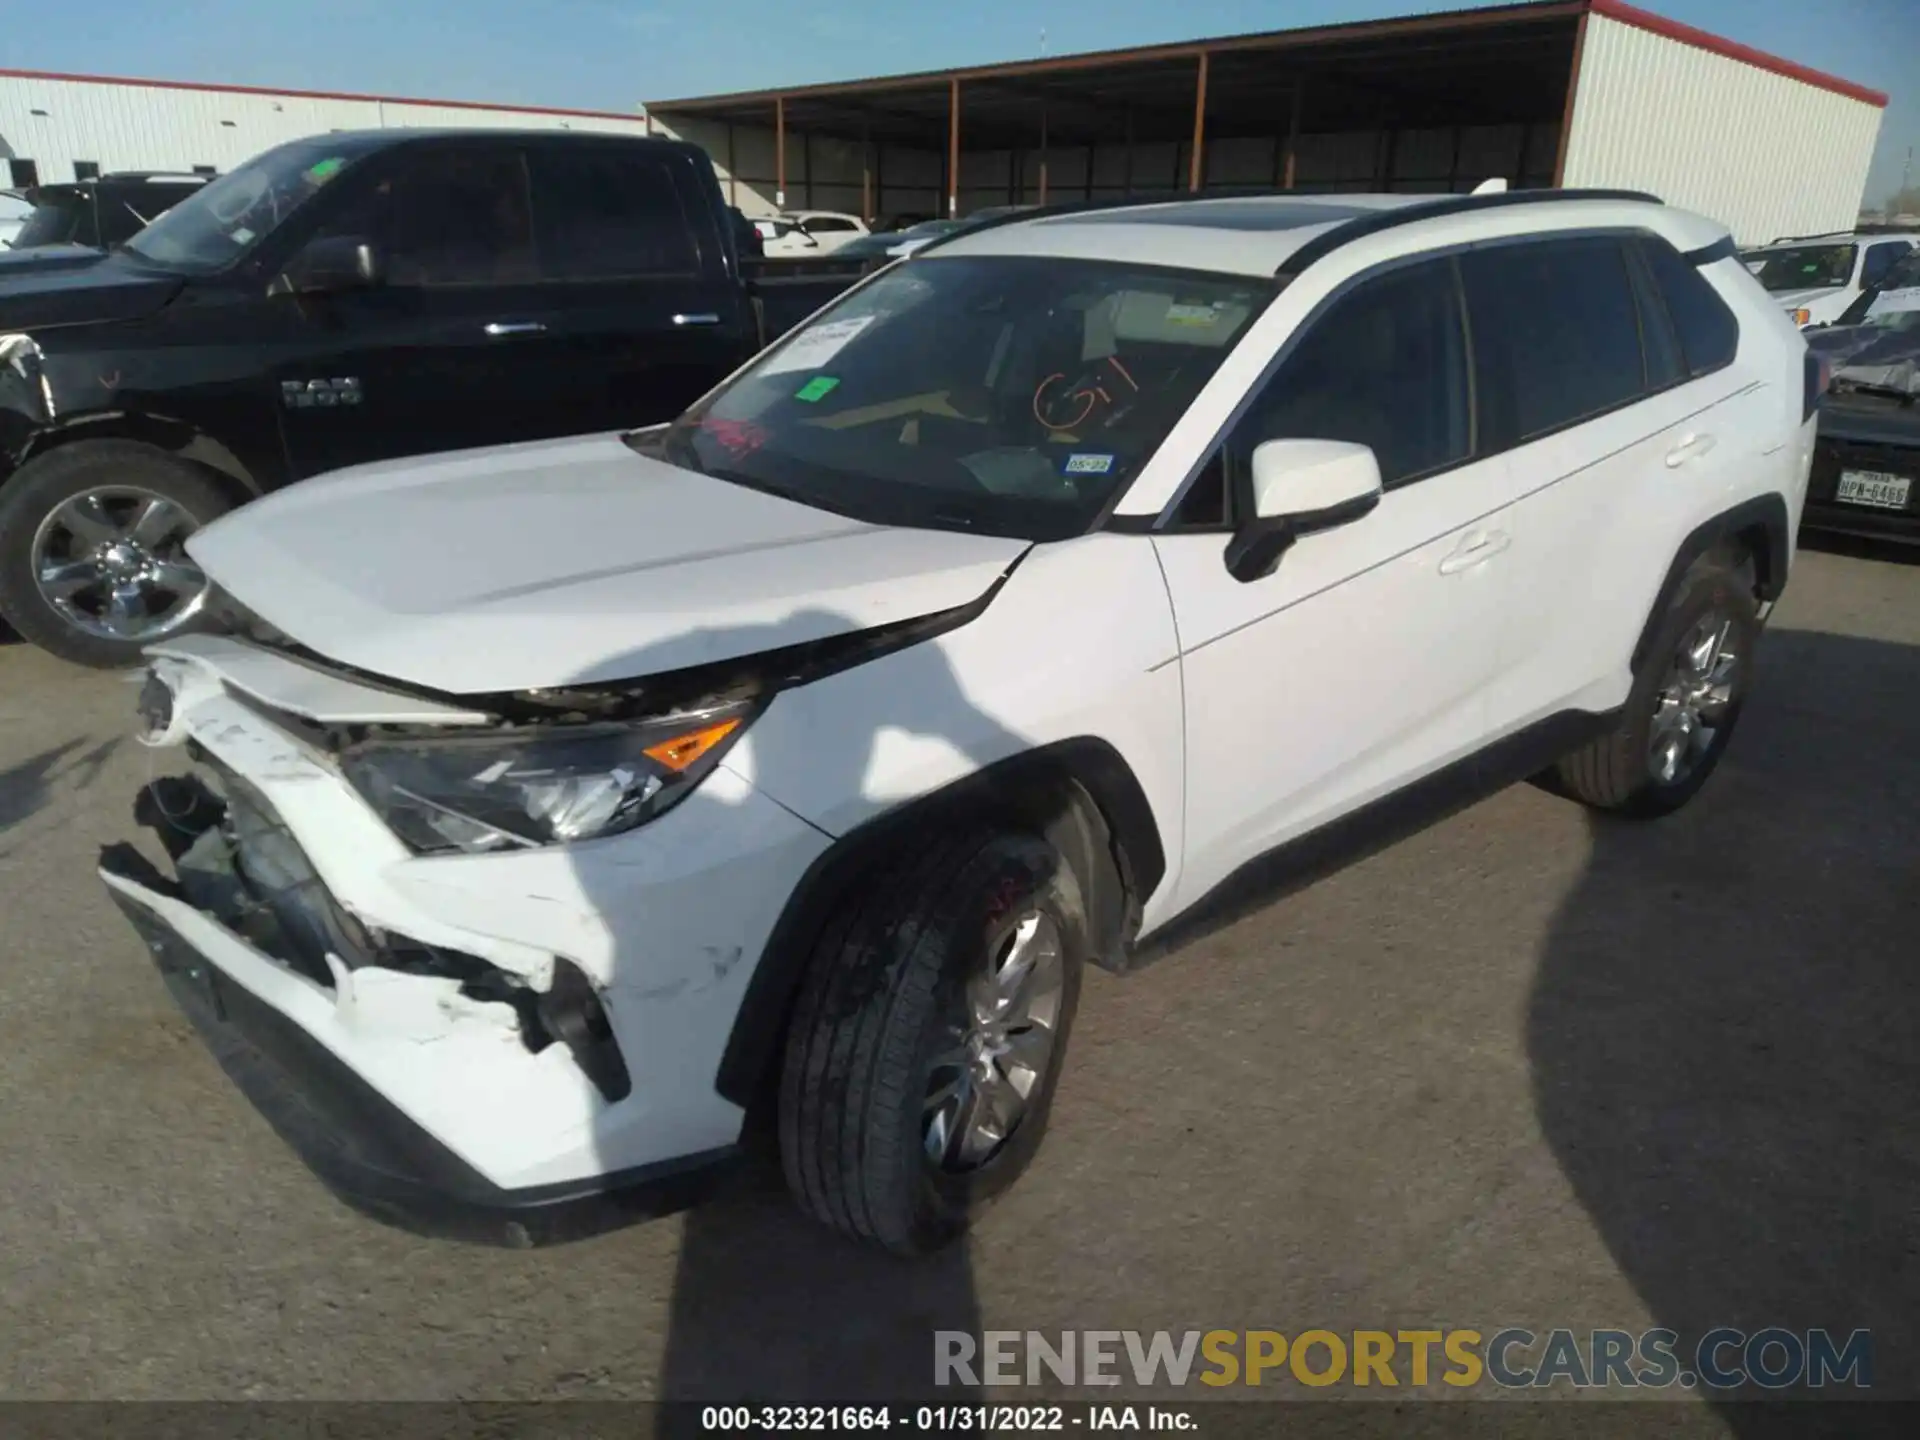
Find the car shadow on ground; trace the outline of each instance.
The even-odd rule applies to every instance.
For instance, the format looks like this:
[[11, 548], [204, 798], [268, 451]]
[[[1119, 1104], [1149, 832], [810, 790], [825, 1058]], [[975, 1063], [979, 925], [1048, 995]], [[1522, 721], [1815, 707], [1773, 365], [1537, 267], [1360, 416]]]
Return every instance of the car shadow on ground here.
[[[1591, 862], [1553, 921], [1528, 1006], [1527, 1035], [1537, 1115], [1549, 1146], [1612, 1255], [1659, 1325], [1678, 1332], [1683, 1368], [1706, 1331], [1828, 1328], [1842, 1344], [1855, 1329], [1871, 1330], [1873, 1397], [1920, 1397], [1920, 1060], [1920, 648], [1826, 634], [1773, 630], [1760, 645], [1758, 686], [1720, 770], [1690, 808], [1653, 825], [1593, 818]], [[1813, 1422], [1858, 1435], [1887, 1417], [1850, 1407], [1789, 1415], [1726, 1402], [1721, 1414], [1736, 1435], [1811, 1434]], [[1828, 1385], [1823, 1398], [1858, 1396], [1848, 1385]]]

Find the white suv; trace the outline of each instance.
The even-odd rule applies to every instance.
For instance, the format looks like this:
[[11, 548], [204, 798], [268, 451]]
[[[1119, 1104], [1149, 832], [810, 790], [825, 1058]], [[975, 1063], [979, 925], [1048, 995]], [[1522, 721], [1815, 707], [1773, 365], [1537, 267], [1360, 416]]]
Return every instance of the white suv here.
[[1861, 234], [1841, 233], [1778, 242], [1742, 253], [1742, 261], [1795, 324], [1802, 328], [1840, 323], [1863, 294], [1883, 286], [1890, 272], [1911, 254], [1920, 236], [1882, 233]]
[[870, 233], [868, 225], [859, 217], [838, 212], [818, 211], [801, 211], [754, 222], [762, 237], [764, 254], [769, 257], [821, 257], [832, 253], [842, 246]]
[[1809, 468], [1821, 371], [1716, 224], [1636, 195], [1554, 192], [1479, 197], [1230, 198], [1022, 217], [957, 235], [871, 277], [664, 428], [370, 465], [259, 500], [194, 537], [191, 552], [224, 591], [229, 629], [157, 644], [141, 707], [150, 744], [187, 744], [195, 769], [147, 789], [139, 809], [173, 858], [171, 878], [129, 844], [106, 853], [101, 874], [232, 1071], [315, 1169], [349, 1199], [400, 1222], [512, 1244], [554, 1239], [684, 1203], [746, 1147], [750, 1116], [772, 1115], [795, 1197], [819, 1220], [903, 1253], [938, 1246], [1029, 1163], [1041, 1139], [1087, 962], [1115, 968], [1239, 875], [1409, 812], [1557, 767], [1558, 787], [1591, 804], [1646, 817], [1683, 805], [1715, 769], [1745, 700], [1761, 618], [1786, 581]]

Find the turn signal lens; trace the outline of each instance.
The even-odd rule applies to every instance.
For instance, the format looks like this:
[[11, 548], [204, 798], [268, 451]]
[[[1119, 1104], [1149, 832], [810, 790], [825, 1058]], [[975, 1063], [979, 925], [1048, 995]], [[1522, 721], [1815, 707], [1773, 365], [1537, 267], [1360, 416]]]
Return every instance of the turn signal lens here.
[[675, 737], [646, 748], [643, 754], [675, 773], [685, 771], [737, 730], [742, 722], [739, 718], [731, 718]]
[[1804, 326], [1810, 321], [1810, 310], [1806, 308], [1799, 308], [1791, 312], [1792, 321], [1798, 326]]

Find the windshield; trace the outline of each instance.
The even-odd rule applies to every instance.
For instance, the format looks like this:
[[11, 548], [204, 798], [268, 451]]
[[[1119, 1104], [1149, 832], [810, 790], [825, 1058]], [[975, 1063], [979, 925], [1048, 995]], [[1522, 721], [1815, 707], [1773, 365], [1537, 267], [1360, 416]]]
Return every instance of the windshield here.
[[276, 147], [209, 183], [170, 209], [125, 242], [126, 247], [140, 257], [169, 268], [199, 273], [224, 269], [281, 225], [298, 207], [351, 165], [358, 154], [323, 137]]
[[1883, 292], [1920, 287], [1920, 247], [1911, 250], [1889, 270], [1880, 282], [1879, 289]]
[[22, 226], [13, 242], [14, 248], [20, 249], [79, 242], [87, 204], [86, 196], [76, 191], [45, 193]]
[[873, 523], [976, 530], [1034, 540], [1059, 539], [1083, 532], [1109, 499], [1139, 471], [1274, 291], [1254, 278], [1190, 274], [1091, 261], [1036, 257], [961, 257], [910, 261], [892, 268], [764, 355], [754, 367], [678, 420], [657, 441], [666, 460]]
[[1753, 252], [1744, 257], [1748, 267], [1768, 292], [1778, 292], [1816, 288], [1839, 288], [1851, 282], [1858, 247], [1852, 244], [1827, 244], [1769, 249]]

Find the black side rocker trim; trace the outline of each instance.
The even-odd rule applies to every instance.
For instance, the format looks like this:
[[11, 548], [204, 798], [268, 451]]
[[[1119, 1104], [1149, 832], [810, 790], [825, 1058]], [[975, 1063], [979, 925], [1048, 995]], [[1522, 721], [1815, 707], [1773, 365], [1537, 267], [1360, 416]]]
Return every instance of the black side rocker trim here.
[[[417, 1234], [514, 1249], [578, 1240], [686, 1208], [709, 1195], [741, 1158], [735, 1146], [572, 1182], [515, 1190], [497, 1187], [394, 1106], [298, 1025], [222, 974], [155, 913], [115, 888], [108, 892], [145, 942], [167, 987], [227, 1075], [315, 1176], [348, 1205], [370, 1217]], [[102, 869], [146, 885], [155, 873], [131, 846], [114, 845], [101, 852]]]

